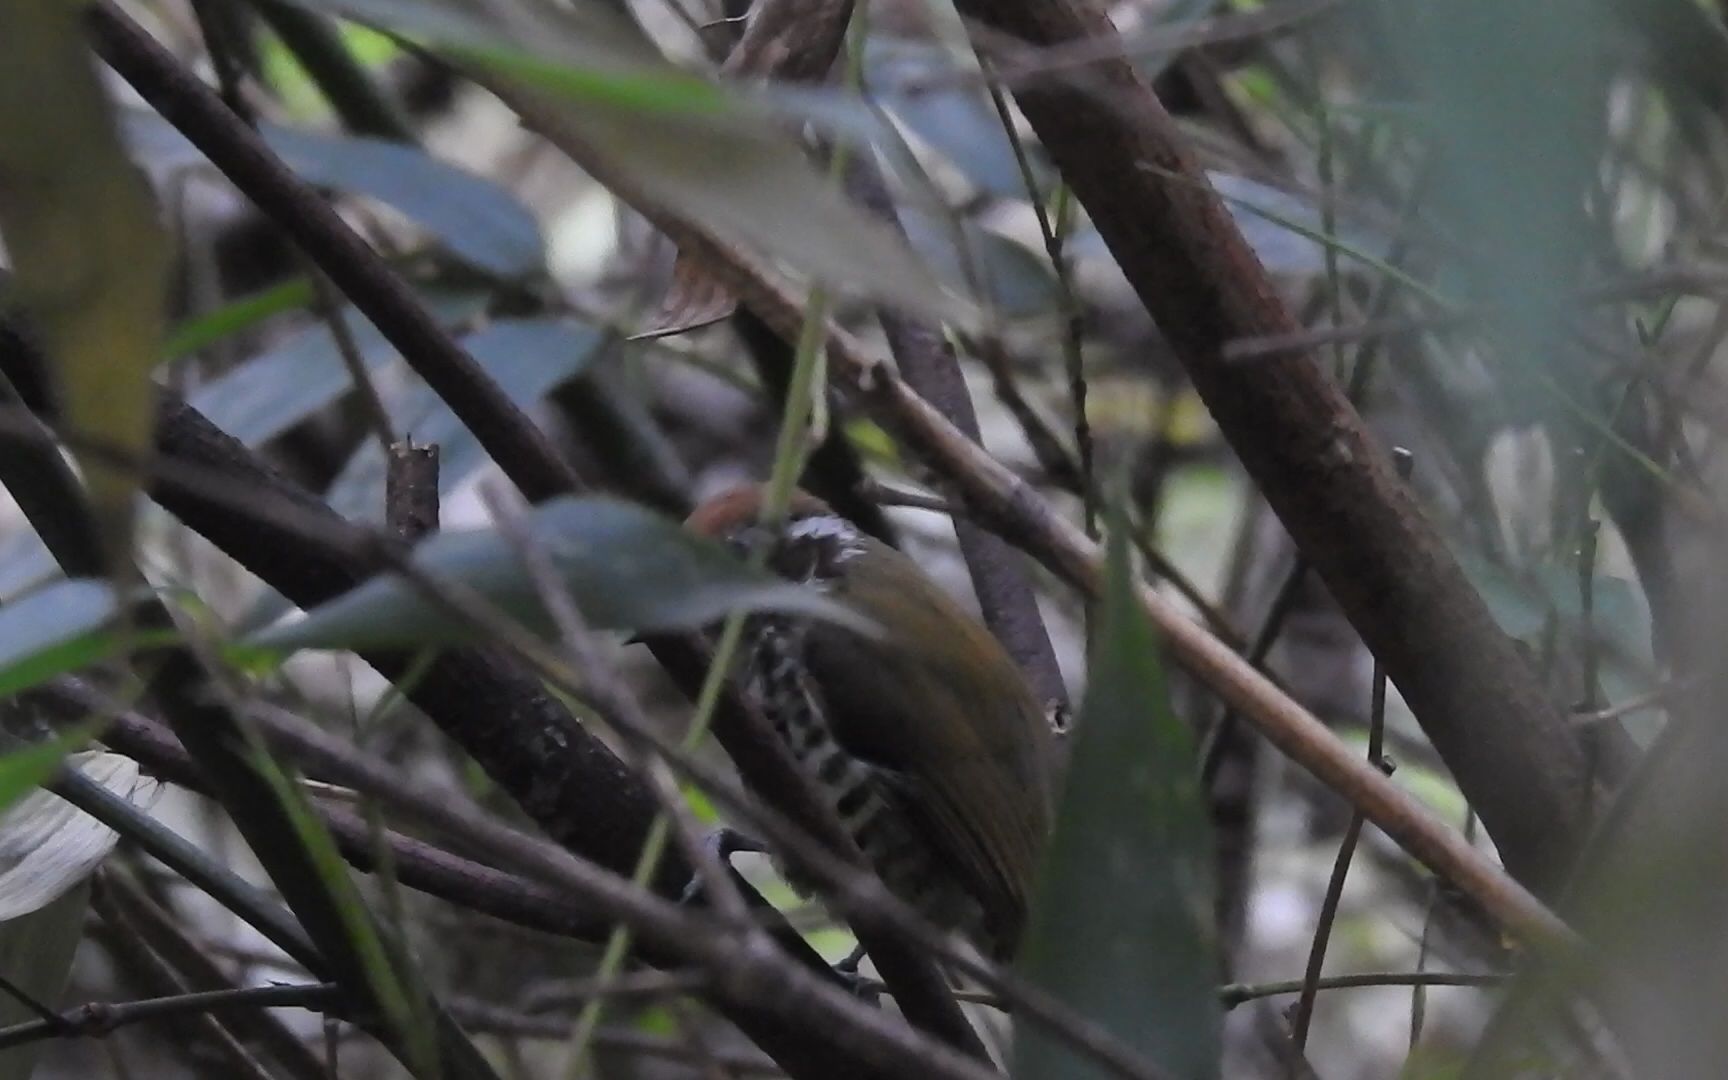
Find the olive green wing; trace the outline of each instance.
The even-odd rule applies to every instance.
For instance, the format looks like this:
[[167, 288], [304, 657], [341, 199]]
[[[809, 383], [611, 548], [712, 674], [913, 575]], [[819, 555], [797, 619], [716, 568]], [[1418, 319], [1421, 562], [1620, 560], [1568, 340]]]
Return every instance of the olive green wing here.
[[865, 617], [897, 628], [893, 637], [874, 639], [826, 623], [810, 627], [805, 655], [822, 695], [836, 740], [850, 752], [891, 773], [900, 797], [978, 900], [1005, 942], [1016, 939], [1049, 825], [1051, 811], [1050, 732], [1043, 711], [1017, 667], [985, 629], [927, 581], [903, 556], [880, 548], [885, 555], [846, 575], [843, 600]]

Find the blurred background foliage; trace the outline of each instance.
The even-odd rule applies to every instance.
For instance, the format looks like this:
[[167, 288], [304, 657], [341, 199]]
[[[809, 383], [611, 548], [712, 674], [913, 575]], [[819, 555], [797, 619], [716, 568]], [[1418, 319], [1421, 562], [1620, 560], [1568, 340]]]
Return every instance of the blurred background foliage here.
[[[435, 2], [431, 0], [128, 0], [122, 7], [194, 70], [237, 96], [267, 145], [384, 255], [424, 306], [584, 472], [664, 514], [769, 468], [780, 405], [773, 346], [749, 319], [700, 317], [675, 282], [673, 246], [468, 74], [524, 78], [568, 104], [609, 169], [807, 282], [833, 286], [838, 321], [879, 347], [874, 301], [948, 320], [987, 448], [1078, 522], [1085, 483], [1124, 477], [1118, 526], [1140, 570], [1239, 645], [1255, 642], [1281, 685], [1354, 744], [1368, 744], [1373, 661], [1242, 474], [1167, 345], [1007, 95], [1046, 61], [1083, 79], [1087, 58], [1000, 54], [984, 68], [948, 4], [911, 0], [860, 3], [841, 80], [821, 85], [711, 78], [748, 7], [733, 0]], [[1584, 730], [1612, 730], [1600, 767], [1611, 778], [1666, 728], [1672, 702], [1706, 682], [1724, 458], [1724, 214], [1728, 53], [1721, 6], [1691, 1], [1121, 0], [1109, 14], [1314, 345], [1385, 445], [1409, 449], [1422, 502], [1495, 616]], [[385, 435], [439, 445], [444, 528], [484, 526], [479, 484], [497, 472], [479, 442], [355, 309], [168, 124], [101, 68], [122, 146], [150, 180], [173, 251], [168, 327], [152, 357], [155, 378], [357, 522], [383, 521]], [[1115, 699], [1143, 701], [1180, 768], [1161, 778], [1182, 808], [1208, 803], [1211, 831], [1151, 828], [1151, 883], [1197, 835], [1211, 845], [1220, 967], [1214, 979], [1185, 959], [1210, 920], [1187, 913], [1145, 936], [1146, 964], [1177, 964], [1182, 986], [1227, 983], [1220, 1050], [1190, 1021], [1141, 1041], [1235, 1077], [1289, 1075], [1288, 990], [1263, 999], [1244, 988], [1300, 978], [1349, 811], [1340, 799], [1241, 731], [1211, 740], [1221, 707], [1180, 672], [1126, 662], [1110, 636]], [[1351, 866], [1326, 957], [1326, 974], [1440, 971], [1481, 975], [1490, 986], [1375, 985], [1320, 993], [1305, 1056], [1326, 1078], [1457, 1075], [1502, 1004], [1498, 978], [1517, 962], [1476, 911], [1369, 828]], [[518, 1076], [551, 1076], [597, 950], [366, 881], [439, 993]], [[512, 803], [352, 654], [301, 654], [247, 686], [258, 701], [291, 709], [396, 764], [425, 785], [519, 821]], [[596, 1042], [596, 1076], [716, 1076], [682, 1060], [707, 1048], [741, 1076], [766, 1068], [760, 1054], [691, 998], [611, 1007]], [[292, 604], [157, 509], [138, 519], [139, 563], [157, 590], [189, 596], [233, 638], [275, 623]], [[238, 983], [282, 978], [294, 963], [128, 843], [120, 845], [97, 888], [169, 916]], [[958, 596], [971, 597], [947, 518], [917, 505], [930, 476], [882, 428], [836, 397], [834, 439], [863, 464], [906, 549]], [[139, 1026], [100, 1042], [52, 1043], [38, 1075], [180, 1076], [217, 1069], [207, 1036]], [[0, 659], [33, 679], [106, 661], [127, 646], [63, 593], [52, 618], [0, 619]], [[95, 905], [65, 1000], [144, 995], [153, 985], [110, 901]], [[1397, 782], [1474, 838], [1472, 812], [1395, 693], [1384, 715]], [[807, 160], [798, 137], [878, 161], [910, 245], [901, 249]], [[0, 585], [9, 613], [64, 584], [43, 540], [8, 506]], [[1071, 591], [1038, 572], [1040, 603], [1074, 700], [1087, 685], [1088, 613]], [[263, 882], [215, 804], [171, 788], [154, 814]], [[61, 373], [8, 365], [17, 396], [117, 439], [140, 420], [81, 412]], [[746, 856], [750, 876], [833, 959], [853, 944], [845, 929]], [[615, 660], [653, 717], [680, 732], [685, 706], [638, 648], [619, 646]], [[1614, 1075], [1592, 1051], [1531, 1064], [1532, 1074]], [[358, 1043], [342, 1053], [354, 1076], [394, 1067]], [[1277, 342], [1242, 341], [1233, 363], [1278, 364]], [[713, 610], [686, 608], [606, 625], [702, 622]], [[1182, 782], [1194, 742], [1209, 756], [1203, 791]], [[1213, 1009], [1190, 992], [1151, 1025]], [[317, 1020], [293, 1013], [291, 1029], [319, 1054]], [[626, 601], [679, 605], [644, 580]], [[396, 627], [420, 625], [425, 612], [371, 611]], [[1069, 920], [1092, 919], [1082, 887], [1071, 889]], [[1025, 1075], [1063, 1075], [1028, 1051]], [[1082, 876], [1086, 858], [1064, 845], [1061, 865]]]

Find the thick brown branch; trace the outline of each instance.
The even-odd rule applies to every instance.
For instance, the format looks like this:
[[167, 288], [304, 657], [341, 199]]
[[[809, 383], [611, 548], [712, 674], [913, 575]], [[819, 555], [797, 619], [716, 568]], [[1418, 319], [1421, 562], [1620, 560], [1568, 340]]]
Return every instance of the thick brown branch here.
[[[1143, 611], [1166, 636], [1174, 658], [1259, 728], [1277, 746], [1347, 800], [1421, 862], [1459, 886], [1511, 930], [1535, 940], [1573, 945], [1575, 937], [1538, 899], [1380, 773], [1359, 759], [1335, 734], [1238, 655], [1150, 587], [1137, 588]], [[1096, 597], [1103, 584], [1101, 551], [1009, 469], [959, 432], [879, 358], [872, 356], [847, 332], [831, 327], [828, 345], [831, 375], [866, 403], [875, 417], [963, 498], [976, 515], [1079, 589]], [[643, 199], [637, 206], [684, 249], [703, 252], [711, 269], [781, 335], [797, 334], [805, 316], [799, 301], [776, 273], [745, 252], [717, 242], [693, 225]], [[514, 109], [593, 173], [628, 195], [640, 195], [616, 179], [542, 100], [501, 85], [493, 87]]]
[[[1236, 339], [1286, 336], [1297, 329], [1271, 282], [1193, 160], [1170, 118], [1133, 66], [1107, 56], [1072, 78], [1054, 77], [1020, 86], [1018, 103], [1174, 350], [1223, 432], [1311, 565], [1318, 572], [1413, 710], [1488, 830], [1512, 873], [1537, 891], [1553, 891], [1569, 866], [1579, 837], [1586, 775], [1576, 738], [1494, 620], [1338, 386], [1305, 354], [1243, 367], [1224, 360], [1225, 347]], [[1092, 0], [960, 0], [959, 9], [983, 27], [1038, 48], [1109, 39], [1115, 31]]]
[[[1565, 926], [1526, 889], [1357, 756], [1320, 721], [1149, 586], [1137, 588], [1141, 607], [1166, 636], [1174, 658], [1259, 728], [1278, 747], [1361, 810], [1363, 814], [1419, 860], [1469, 893], [1508, 928], [1537, 940], [1572, 944], [1575, 940]], [[876, 418], [953, 488], [979, 517], [1072, 584], [1095, 597], [1102, 586], [1102, 552], [1010, 470], [963, 435], [882, 360], [869, 354], [850, 333], [829, 327], [830, 374], [868, 406]], [[500, 80], [481, 79], [532, 127], [646, 216], [684, 251], [700, 254], [711, 272], [782, 336], [796, 337], [805, 320], [804, 308], [781, 276], [754, 256], [714, 239], [697, 225], [645, 198], [564, 122], [559, 105]], [[1405, 492], [1394, 487], [1407, 526], [1415, 528], [1421, 520]], [[1560, 860], [1551, 853], [1528, 851], [1531, 869]], [[1500, 810], [1523, 801], [1514, 792], [1491, 794]], [[1370, 460], [1365, 445], [1346, 461], [1329, 463], [1352, 468]], [[1481, 608], [1480, 600], [1460, 582], [1467, 597], [1454, 600]], [[1524, 822], [1508, 828], [1535, 846]], [[1512, 668], [1522, 678], [1527, 675], [1514, 659]]]
[[[446, 650], [436, 663], [417, 673], [408, 657], [391, 654], [367, 655], [368, 662], [400, 683], [408, 697], [485, 769], [555, 841], [603, 866], [629, 874], [654, 815], [656, 803], [635, 774], [563, 709], [523, 667], [495, 649]], [[350, 588], [377, 568], [340, 551], [310, 545], [305, 535], [274, 531], [269, 523], [235, 514], [233, 507], [206, 497], [191, 486], [160, 479], [151, 494], [179, 518], [298, 604], [311, 605]], [[164, 458], [229, 477], [239, 489], [282, 501], [318, 521], [335, 518], [328, 508], [256, 459], [189, 406], [166, 397], [158, 421], [158, 449]], [[826, 1075], [824, 1041], [789, 1029], [768, 1010], [752, 1013], [735, 1010], [728, 1015], [789, 1070], [799, 1075]], [[662, 893], [675, 894], [689, 878], [689, 867], [674, 851], [667, 854], [657, 881]], [[806, 945], [799, 959], [819, 964]], [[875, 1075], [864, 1068], [856, 1076]]]

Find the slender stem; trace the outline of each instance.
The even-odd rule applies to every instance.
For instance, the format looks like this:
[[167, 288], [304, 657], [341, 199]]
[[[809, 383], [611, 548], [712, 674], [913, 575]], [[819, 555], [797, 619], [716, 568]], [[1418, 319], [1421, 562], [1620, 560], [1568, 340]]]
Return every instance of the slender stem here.
[[92, 1002], [49, 1017], [0, 1028], [0, 1050], [55, 1037], [101, 1037], [121, 1026], [171, 1016], [209, 1013], [233, 1009], [288, 1007], [322, 1010], [335, 1006], [340, 1000], [341, 990], [334, 982], [303, 985], [284, 985], [195, 992], [121, 1003]]
[[[1328, 944], [1338, 914], [1343, 888], [1366, 820], [1360, 809], [1354, 809], [1340, 846], [1318, 919], [1293, 1026], [1293, 1042], [1299, 1053], [1305, 1049]], [[1390, 768], [1383, 754], [1386, 695], [1386, 675], [1377, 661], [1373, 669], [1367, 757], [1371, 764], [1384, 773], [1390, 773]], [[1408, 451], [1400, 448], [1393, 453], [1400, 478], [1408, 478], [1412, 460]]]
[[[824, 344], [828, 307], [826, 291], [819, 284], [810, 290], [805, 319], [794, 356], [773, 462], [760, 515], [763, 523], [772, 526], [784, 519], [810, 451], [814, 419], [826, 426]], [[683, 750], [694, 750], [705, 740], [743, 638], [748, 613], [740, 609], [729, 614], [722, 628], [689, 724], [680, 745]], [[644, 886], [654, 877], [669, 837], [671, 822], [664, 808], [654, 818], [632, 876], [633, 883]], [[575, 1080], [606, 1001], [599, 995], [584, 1005], [571, 1037], [564, 1075]], [[620, 973], [632, 939], [629, 927], [620, 923], [609, 937], [596, 974], [604, 981]], [[843, 169], [847, 148], [836, 148], [831, 165], [836, 175]], [[752, 552], [752, 562], [764, 564], [768, 551]]]
[[991, 63], [986, 53], [978, 49], [977, 54], [987, 78], [989, 96], [1010, 147], [1057, 284], [1062, 325], [1061, 342], [1072, 407], [1075, 412], [1075, 437], [1079, 460], [1079, 487], [1084, 509], [1085, 532], [1089, 539], [1097, 540], [1093, 439], [1086, 410], [1087, 386], [1084, 375], [1082, 345], [1083, 316], [1073, 288], [1071, 265], [1063, 246], [1074, 204], [1067, 186], [1059, 184], [1055, 193], [1057, 222], [1052, 221], [1000, 83], [991, 76]]
[[1260, 998], [1295, 993], [1303, 993], [1310, 989], [1332, 990], [1394, 986], [1408, 986], [1420, 988], [1436, 986], [1495, 987], [1505, 984], [1512, 976], [1498, 973], [1479, 974], [1425, 971], [1407, 972], [1378, 972], [1330, 976], [1311, 981], [1307, 978], [1254, 984], [1232, 983], [1219, 987], [1219, 998], [1226, 1009]]
[[[1263, 669], [1265, 662], [1298, 598], [1308, 569], [1306, 562], [1298, 552], [1256, 634], [1244, 659], [1257, 670]], [[1227, 703], [1222, 708], [1218, 719], [1205, 734], [1200, 754], [1201, 764], [1200, 774], [1203, 787], [1210, 788], [1220, 768], [1233, 731], [1238, 721], [1238, 712]]]

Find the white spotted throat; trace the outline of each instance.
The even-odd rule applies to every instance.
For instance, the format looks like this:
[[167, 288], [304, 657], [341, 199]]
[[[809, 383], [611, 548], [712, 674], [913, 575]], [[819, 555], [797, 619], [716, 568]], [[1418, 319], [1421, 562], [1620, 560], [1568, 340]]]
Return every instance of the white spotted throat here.
[[788, 579], [811, 584], [881, 628], [875, 637], [813, 618], [758, 614], [748, 622], [738, 679], [759, 702], [779, 734], [890, 890], [940, 926], [961, 931], [989, 956], [1011, 958], [1024, 924], [1034, 872], [1051, 825], [1051, 726], [1024, 675], [995, 639], [902, 553], [865, 534], [814, 497], [798, 492], [783, 525], [770, 529], [759, 524], [764, 492], [751, 485], [711, 499], [690, 515], [688, 529], [727, 542], [742, 554], [764, 553], [770, 569]]

